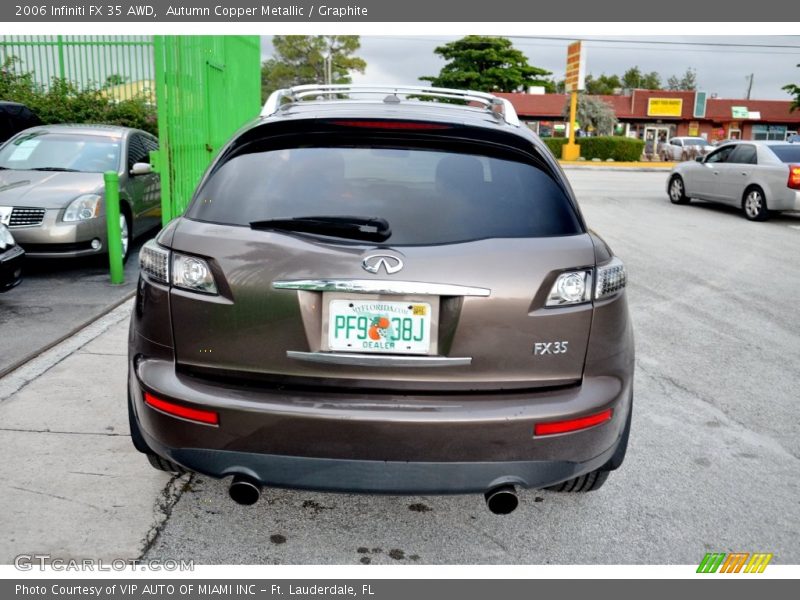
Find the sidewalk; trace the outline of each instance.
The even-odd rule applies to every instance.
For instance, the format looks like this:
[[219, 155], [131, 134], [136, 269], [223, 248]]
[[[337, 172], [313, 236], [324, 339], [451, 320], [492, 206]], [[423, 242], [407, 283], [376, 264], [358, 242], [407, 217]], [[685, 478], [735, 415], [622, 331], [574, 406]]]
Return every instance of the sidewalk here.
[[567, 161], [559, 159], [561, 166], [566, 169], [597, 169], [610, 170], [621, 169], [633, 171], [669, 171], [678, 163], [654, 161], [616, 162], [594, 161], [589, 160], [579, 161]]
[[126, 405], [127, 333], [131, 304], [130, 300], [0, 380], [0, 453], [3, 457], [0, 472], [5, 491], [0, 498], [0, 530], [5, 532], [0, 541], [0, 564], [13, 563], [15, 555], [40, 553], [63, 559], [100, 558], [106, 560], [139, 558], [152, 542], [178, 496], [183, 480], [154, 470], [130, 443]]

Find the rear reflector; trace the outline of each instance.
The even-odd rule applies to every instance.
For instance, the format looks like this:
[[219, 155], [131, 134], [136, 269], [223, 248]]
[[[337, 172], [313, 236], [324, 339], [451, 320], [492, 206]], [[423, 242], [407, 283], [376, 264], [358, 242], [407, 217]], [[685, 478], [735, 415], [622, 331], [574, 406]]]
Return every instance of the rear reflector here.
[[452, 128], [448, 125], [424, 122], [399, 121], [385, 120], [335, 120], [330, 123], [342, 126], [372, 129], [397, 130], [442, 130]]
[[170, 415], [206, 424], [218, 425], [219, 420], [218, 413], [211, 411], [191, 408], [186, 406], [166, 401], [145, 392], [144, 397], [145, 403], [152, 407]]
[[789, 176], [787, 184], [789, 188], [793, 189], [800, 190], [800, 164], [789, 164]]
[[579, 418], [567, 420], [542, 423], [537, 423], [534, 427], [534, 436], [550, 435], [571, 432], [589, 428], [607, 421], [611, 419], [612, 415], [612, 409], [608, 409], [600, 413]]

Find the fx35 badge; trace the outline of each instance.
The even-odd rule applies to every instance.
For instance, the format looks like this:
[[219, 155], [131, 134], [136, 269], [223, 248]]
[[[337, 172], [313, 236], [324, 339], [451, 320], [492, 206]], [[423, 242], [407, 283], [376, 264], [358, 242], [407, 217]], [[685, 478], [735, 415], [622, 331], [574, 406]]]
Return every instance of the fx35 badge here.
[[568, 351], [568, 341], [556, 341], [552, 342], [535, 342], [533, 351], [534, 355], [552, 355], [563, 354]]

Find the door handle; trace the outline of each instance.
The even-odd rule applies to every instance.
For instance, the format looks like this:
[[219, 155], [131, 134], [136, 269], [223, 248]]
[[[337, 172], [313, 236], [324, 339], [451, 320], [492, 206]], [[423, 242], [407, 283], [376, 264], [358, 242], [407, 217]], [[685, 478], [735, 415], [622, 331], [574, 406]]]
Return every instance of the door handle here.
[[741, 175], [746, 176], [749, 174], [746, 172], [741, 172]]

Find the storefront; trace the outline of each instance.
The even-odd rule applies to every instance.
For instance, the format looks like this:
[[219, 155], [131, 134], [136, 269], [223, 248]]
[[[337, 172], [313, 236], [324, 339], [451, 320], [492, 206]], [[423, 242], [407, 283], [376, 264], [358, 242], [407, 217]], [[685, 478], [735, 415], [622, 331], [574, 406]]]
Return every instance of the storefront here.
[[[800, 110], [791, 112], [791, 101], [717, 99], [710, 97], [705, 92], [634, 90], [630, 95], [598, 96], [613, 109], [618, 121], [613, 134], [637, 138], [655, 144], [676, 136], [702, 137], [712, 143], [726, 139], [763, 140], [784, 140], [800, 131]], [[564, 115], [569, 96], [557, 94], [515, 94], [501, 94], [511, 101], [523, 121], [542, 137], [564, 137], [569, 134]], [[592, 135], [591, 131], [581, 130], [580, 133]]]

